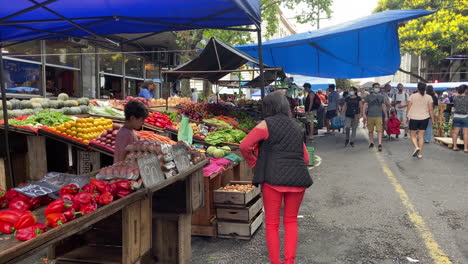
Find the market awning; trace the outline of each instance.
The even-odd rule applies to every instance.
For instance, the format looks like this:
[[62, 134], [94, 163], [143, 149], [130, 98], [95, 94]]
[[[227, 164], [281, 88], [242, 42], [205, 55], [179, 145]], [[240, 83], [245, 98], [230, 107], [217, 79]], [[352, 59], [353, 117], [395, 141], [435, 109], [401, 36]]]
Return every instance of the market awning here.
[[[420, 10], [392, 10], [373, 14], [369, 16], [335, 26], [268, 41], [263, 44], [263, 51], [264, 63], [276, 67], [282, 67], [286, 73], [320, 77], [337, 78], [360, 78], [390, 75], [394, 74], [400, 65], [400, 55], [398, 33], [398, 23], [430, 14], [434, 11]], [[257, 44], [235, 47], [252, 56], [257, 57], [258, 51]]]
[[29, 40], [39, 38], [99, 36], [113, 34], [136, 33], [156, 33], [166, 31], [175, 31], [202, 28], [225, 28], [253, 24], [258, 27], [261, 21], [259, 0], [199, 0], [195, 1], [179, 0], [134, 0], [130, 1], [114, 0], [17, 0], [13, 1], [1, 0], [0, 19], [0, 42]]
[[[211, 38], [206, 46], [198, 57], [170, 71], [163, 72], [163, 76], [167, 77], [168, 81], [172, 82], [179, 79], [203, 79], [214, 83], [228, 74], [236, 71], [240, 72], [239, 68], [248, 63], [258, 66], [259, 64], [258, 60], [215, 38]], [[264, 65], [265, 69], [265, 83], [268, 84], [274, 81], [278, 77], [284, 77], [285, 75], [281, 68], [274, 68]], [[259, 87], [260, 82], [258, 77], [244, 86], [259, 85], [254, 87]]]

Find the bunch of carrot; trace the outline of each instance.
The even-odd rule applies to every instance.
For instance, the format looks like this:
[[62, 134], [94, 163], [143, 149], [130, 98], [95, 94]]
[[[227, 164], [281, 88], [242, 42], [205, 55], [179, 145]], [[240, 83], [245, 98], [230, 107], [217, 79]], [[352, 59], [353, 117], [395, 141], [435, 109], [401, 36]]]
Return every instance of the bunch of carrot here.
[[231, 124], [234, 125], [238, 125], [239, 123], [234, 119], [228, 116], [221, 115], [219, 116], [215, 116], [214, 118]]
[[176, 144], [176, 142], [167, 137], [160, 135], [150, 131], [137, 131], [138, 134], [141, 140], [154, 140], [159, 142], [171, 144], [171, 145]]

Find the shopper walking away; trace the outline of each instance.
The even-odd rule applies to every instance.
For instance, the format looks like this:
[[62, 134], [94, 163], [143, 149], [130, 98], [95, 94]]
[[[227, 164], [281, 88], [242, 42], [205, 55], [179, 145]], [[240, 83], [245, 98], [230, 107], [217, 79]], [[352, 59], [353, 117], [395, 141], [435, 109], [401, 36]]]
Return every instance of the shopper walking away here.
[[337, 116], [338, 102], [340, 97], [338, 92], [335, 91], [335, 86], [334, 84], [330, 84], [328, 89], [329, 91], [328, 99], [328, 103], [326, 117], [326, 125], [327, 133], [334, 132], [334, 129], [331, 128], [331, 120], [335, 117]]
[[304, 87], [304, 91], [306, 94], [306, 98], [304, 104], [305, 111], [306, 117], [307, 122], [310, 128], [310, 132], [308, 136], [308, 140], [313, 140], [313, 136], [315, 132], [314, 127], [314, 122], [317, 111], [320, 107], [321, 105], [321, 101], [319, 97], [312, 91], [310, 83], [306, 83], [302, 86]]
[[426, 94], [426, 83], [418, 83], [417, 88], [418, 92], [410, 96], [409, 100], [407, 117], [409, 120], [409, 127], [411, 139], [414, 147], [413, 156], [414, 157], [422, 158], [424, 142], [424, 135], [428, 125], [431, 119], [431, 125], [434, 121], [433, 106], [433, 102], [432, 97]]
[[[404, 137], [407, 138], [408, 131], [407, 112], [408, 100], [409, 96], [404, 90], [403, 84], [399, 83], [397, 86], [397, 92], [393, 96], [392, 104], [396, 111], [396, 118], [403, 124], [404, 128]], [[400, 137], [397, 133], [396, 138]]]
[[457, 142], [460, 129], [463, 129], [464, 148], [464, 152], [468, 154], [468, 97], [467, 93], [468, 91], [466, 85], [461, 85], [458, 89], [459, 95], [454, 97], [454, 104], [455, 106], [453, 122], [453, 132], [452, 136], [453, 142], [453, 150], [458, 151], [458, 147]]
[[373, 88], [372, 92], [366, 97], [363, 109], [364, 122], [367, 123], [369, 134], [369, 148], [374, 148], [374, 130], [378, 135], [378, 150], [382, 151], [383, 124], [383, 122], [386, 122], [388, 118], [387, 113], [387, 108], [384, 97], [380, 93], [380, 84], [375, 82], [372, 86]]
[[[302, 140], [302, 131], [290, 114], [288, 103], [285, 97], [280, 92], [273, 92], [264, 98], [263, 107], [266, 119], [250, 132], [240, 145], [240, 149], [249, 166], [255, 168], [255, 175], [252, 183], [257, 186], [261, 183], [264, 204], [266, 225], [266, 237], [270, 261], [273, 264], [293, 264], [295, 260], [298, 237], [298, 225], [297, 216], [306, 188], [311, 186], [313, 182], [306, 166], [310, 157]], [[283, 221], [284, 229], [284, 263], [280, 259], [280, 241], [279, 230], [281, 205], [284, 201]], [[259, 146], [258, 156], [255, 155], [253, 149]]]
[[[430, 97], [431, 96], [433, 104], [433, 113], [438, 104], [438, 99], [435, 93], [434, 89], [432, 85], [428, 85], [426, 88], [426, 95], [427, 93]], [[425, 143], [429, 143], [432, 141], [433, 131], [433, 123], [435, 123], [435, 121], [429, 120], [428, 126], [427, 127], [425, 133], [424, 140], [425, 138]], [[433, 116], [435, 116], [434, 113]]]
[[[358, 91], [356, 87], [351, 87], [348, 93], [348, 97], [345, 97], [344, 102], [345, 100], [340, 116], [341, 119], [345, 115], [345, 134], [346, 132], [345, 148], [349, 144], [354, 148], [354, 141], [356, 137], [356, 131], [359, 124], [360, 117], [362, 116], [362, 99], [357, 95]], [[351, 136], [349, 135], [352, 130]]]
[[153, 90], [155, 89], [155, 84], [153, 80], [146, 80], [142, 85], [141, 89], [138, 95], [138, 97], [140, 97], [144, 98], [148, 100], [149, 99], [154, 98]]

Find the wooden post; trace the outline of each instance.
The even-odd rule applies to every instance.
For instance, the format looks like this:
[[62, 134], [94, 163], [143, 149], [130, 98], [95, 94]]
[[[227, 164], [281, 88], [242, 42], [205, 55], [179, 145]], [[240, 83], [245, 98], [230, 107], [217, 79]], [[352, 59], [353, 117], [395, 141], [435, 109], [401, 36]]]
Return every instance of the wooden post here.
[[122, 230], [122, 264], [132, 264], [141, 259], [142, 258], [149, 259], [151, 256], [150, 252], [151, 246], [151, 234], [152, 216], [151, 199], [147, 198], [145, 200], [137, 201], [123, 209]]
[[27, 181], [36, 181], [41, 180], [48, 171], [47, 168], [47, 155], [46, 150], [45, 137], [41, 136], [27, 136], [27, 156], [26, 161], [27, 159], [26, 169]]
[[191, 263], [191, 214], [157, 214], [153, 220], [154, 221], [153, 238], [153, 253], [156, 257], [157, 261], [156, 263], [173, 264], [186, 264]]
[[6, 176], [5, 163], [4, 159], [0, 158], [0, 189], [6, 190], [7, 188], [7, 181]]

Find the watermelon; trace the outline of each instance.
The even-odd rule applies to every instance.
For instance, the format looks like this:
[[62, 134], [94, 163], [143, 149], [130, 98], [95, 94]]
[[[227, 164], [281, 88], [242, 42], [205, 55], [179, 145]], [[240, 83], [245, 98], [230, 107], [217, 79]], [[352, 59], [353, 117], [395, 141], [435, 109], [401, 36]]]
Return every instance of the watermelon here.
[[32, 109], [24, 109], [23, 112], [24, 115], [30, 115], [34, 114], [34, 110]]
[[57, 109], [58, 107], [58, 101], [54, 100], [51, 100], [47, 103], [49, 103], [49, 108], [53, 109]]
[[57, 101], [57, 108], [59, 109], [64, 107], [65, 105], [64, 106], [64, 101], [58, 100]]
[[36, 109], [37, 108], [42, 108], [42, 107], [41, 103], [32, 103], [32, 108]]
[[65, 101], [69, 100], [69, 98], [68, 94], [64, 93], [60, 93], [57, 98], [58, 100]]
[[68, 100], [64, 102], [64, 105], [67, 107], [72, 107], [77, 106], [79, 105], [77, 101], [73, 100]]
[[50, 108], [50, 105], [48, 101], [43, 101], [40, 103], [42, 108], [47, 109], [45, 108]]
[[73, 116], [74, 115], [79, 115], [81, 114], [81, 110], [80, 107], [71, 107], [70, 110]]
[[33, 104], [28, 100], [24, 100], [22, 101], [21, 102], [21, 109], [31, 109], [33, 108]]
[[20, 109], [21, 107], [21, 101], [17, 99], [12, 99], [9, 101], [12, 105], [12, 109]]
[[72, 115], [72, 113], [70, 109], [70, 107], [64, 107], [60, 110], [62, 110], [64, 114], [68, 115]]
[[85, 97], [81, 97], [83, 98], [80, 98], [76, 101], [80, 104], [78, 105], [89, 105], [89, 99]]
[[[7, 110], [12, 110], [12, 103], [9, 101], [6, 102]], [[3, 103], [0, 102], [0, 110], [3, 110]]]
[[89, 106], [84, 105], [80, 105], [79, 107], [81, 110], [81, 114], [88, 114], [89, 112]]

